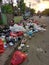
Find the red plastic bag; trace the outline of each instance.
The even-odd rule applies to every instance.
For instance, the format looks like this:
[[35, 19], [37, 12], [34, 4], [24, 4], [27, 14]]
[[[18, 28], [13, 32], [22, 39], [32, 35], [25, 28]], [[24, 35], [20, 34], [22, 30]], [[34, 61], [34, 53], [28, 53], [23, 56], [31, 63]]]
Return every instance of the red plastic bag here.
[[25, 53], [18, 51], [16, 51], [13, 56], [12, 60], [11, 61], [11, 65], [18, 65], [25, 61], [26, 57], [27, 57]]
[[17, 37], [17, 34], [12, 32], [10, 32], [10, 36], [15, 37]]
[[16, 32], [17, 36], [22, 36], [23, 34], [22, 30], [21, 32], [20, 30], [17, 34]]
[[4, 44], [1, 38], [0, 41], [0, 53], [3, 53], [4, 51]]
[[23, 34], [23, 32], [21, 31], [17, 32], [13, 33], [15, 32], [10, 32], [10, 36], [17, 37], [18, 36], [22, 36]]

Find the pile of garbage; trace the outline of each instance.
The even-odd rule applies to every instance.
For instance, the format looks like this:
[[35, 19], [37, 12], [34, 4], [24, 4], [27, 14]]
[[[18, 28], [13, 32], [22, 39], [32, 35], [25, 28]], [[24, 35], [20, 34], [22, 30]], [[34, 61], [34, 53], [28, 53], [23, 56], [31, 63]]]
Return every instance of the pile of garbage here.
[[[46, 31], [45, 27], [47, 26], [45, 24], [41, 25], [40, 25], [38, 21], [33, 19], [27, 19], [29, 20], [24, 20], [20, 22], [17, 24], [14, 23], [14, 21], [11, 21], [9, 26], [5, 25], [0, 25], [0, 38], [3, 42], [3, 47], [6, 48], [9, 46], [12, 46], [20, 40], [26, 41], [24, 40], [26, 39], [23, 40], [24, 37], [28, 36], [30, 39], [34, 34], [35, 33], [43, 31]], [[24, 44], [21, 44], [19, 48], [18, 46], [18, 49], [21, 49], [22, 46], [23, 48]], [[0, 46], [1, 48], [1, 44]], [[22, 42], [21, 41], [21, 43], [22, 43]], [[23, 41], [23, 43], [24, 43], [24, 42]], [[1, 50], [1, 49], [0, 48], [0, 50]]]
[[[15, 65], [18, 64], [19, 64], [23, 62], [23, 61], [26, 57], [26, 54], [22, 53], [28, 51], [29, 45], [26, 44], [27, 40], [26, 38], [28, 38], [26, 37], [32, 38], [32, 35], [33, 37], [35, 33], [41, 32], [45, 32], [46, 30], [46, 25], [44, 24], [40, 25], [38, 21], [33, 19], [27, 19], [29, 20], [24, 20], [20, 22], [17, 24], [14, 23], [14, 21], [11, 21], [9, 26], [5, 25], [0, 25], [0, 54], [3, 53], [4, 53], [5, 49], [10, 46], [14, 46], [17, 42], [18, 43], [19, 40], [20, 42], [20, 44], [17, 49], [18, 51], [15, 52], [13, 56], [15, 58], [12, 58], [11, 63], [13, 65], [14, 65], [15, 62]], [[18, 60], [14, 59], [17, 58], [18, 58]], [[21, 62], [20, 59], [22, 60]], [[20, 61], [20, 63], [18, 62]]]

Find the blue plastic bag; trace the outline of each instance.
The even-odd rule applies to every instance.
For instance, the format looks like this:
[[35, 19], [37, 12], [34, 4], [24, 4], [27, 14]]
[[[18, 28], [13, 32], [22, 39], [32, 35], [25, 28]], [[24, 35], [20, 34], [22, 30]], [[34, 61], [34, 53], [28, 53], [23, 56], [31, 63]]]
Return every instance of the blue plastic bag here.
[[26, 33], [30, 36], [34, 35], [33, 34], [33, 31], [31, 30]]

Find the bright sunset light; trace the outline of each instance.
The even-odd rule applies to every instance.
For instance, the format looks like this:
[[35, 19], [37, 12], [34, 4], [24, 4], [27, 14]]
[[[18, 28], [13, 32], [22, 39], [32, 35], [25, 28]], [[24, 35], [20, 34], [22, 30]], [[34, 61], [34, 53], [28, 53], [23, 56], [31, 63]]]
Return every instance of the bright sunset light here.
[[47, 8], [47, 5], [42, 3], [40, 4], [39, 5], [38, 10], [42, 12], [44, 10]]
[[[31, 4], [30, 8], [34, 8], [35, 10], [35, 12], [41, 11], [41, 13], [44, 9], [49, 8], [49, 0], [24, 0], [24, 1], [27, 7], [28, 6], [29, 8], [29, 4]], [[16, 1], [18, 0], [13, 0], [13, 5], [16, 6], [17, 2]], [[3, 2], [6, 1], [8, 0], [3, 0]]]
[[47, 8], [49, 8], [49, 1], [43, 0], [26, 0], [28, 1], [24, 0], [27, 6], [29, 6], [29, 1], [31, 4], [31, 8], [33, 8], [37, 11], [35, 12], [41, 11], [41, 12]]

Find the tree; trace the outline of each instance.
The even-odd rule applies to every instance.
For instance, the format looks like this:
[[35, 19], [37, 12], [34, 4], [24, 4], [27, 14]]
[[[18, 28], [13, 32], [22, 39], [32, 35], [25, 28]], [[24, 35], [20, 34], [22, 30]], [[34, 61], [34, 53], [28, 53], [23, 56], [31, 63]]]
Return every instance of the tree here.
[[6, 5], [2, 5], [1, 10], [2, 8], [2, 12], [6, 14], [7, 13], [8, 14], [12, 14], [13, 12], [12, 6], [9, 4], [4, 4]]
[[[4, 0], [5, 2], [3, 3], [3, 0], [2, 0], [2, 3], [1, 4], [4, 4], [0, 6], [2, 7], [2, 13], [6, 15], [7, 18], [7, 23], [9, 23], [14, 18], [14, 15], [13, 15], [14, 9], [13, 9], [13, 0], [8, 0], [6, 1], [6, 0]], [[8, 1], [8, 3], [7, 2]]]
[[13, 15], [13, 9], [11, 5], [12, 4], [5, 4], [1, 6], [2, 13], [4, 13], [7, 17], [7, 23], [8, 23], [12, 20], [14, 16]]
[[49, 17], [49, 9], [45, 9], [42, 13], [44, 15], [48, 15]]
[[26, 7], [24, 1], [25, 0], [20, 0], [18, 3], [18, 8], [20, 8], [21, 13], [24, 14], [25, 12]]
[[36, 12], [35, 11], [34, 9], [30, 9], [31, 16], [32, 15]]
[[39, 10], [37, 13], [38, 16], [42, 14], [41, 13]]
[[0, 0], [1, 1], [3, 0]]

